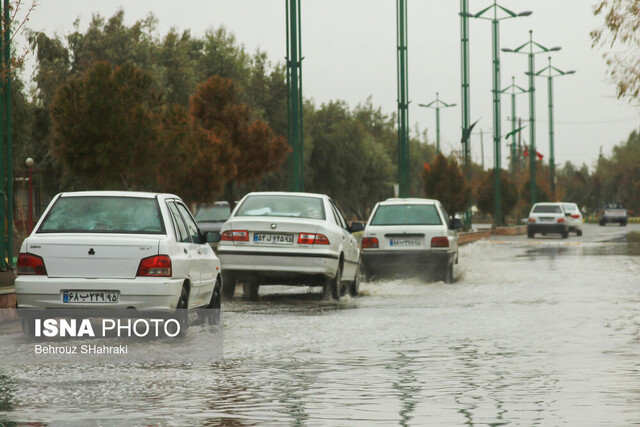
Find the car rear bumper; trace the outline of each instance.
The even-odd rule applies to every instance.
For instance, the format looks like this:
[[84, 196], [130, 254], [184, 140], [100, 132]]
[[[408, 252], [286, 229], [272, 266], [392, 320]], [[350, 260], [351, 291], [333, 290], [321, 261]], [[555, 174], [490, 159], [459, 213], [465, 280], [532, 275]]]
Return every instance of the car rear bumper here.
[[568, 225], [559, 223], [539, 223], [535, 224], [528, 224], [527, 227], [528, 233], [539, 233], [560, 234], [568, 232]]
[[[15, 286], [18, 308], [41, 309], [57, 308], [122, 309], [134, 308], [140, 310], [172, 310], [176, 308], [184, 281], [183, 279], [163, 278], [109, 279], [59, 278], [51, 278], [44, 276], [19, 276], [15, 281]], [[119, 295], [117, 303], [85, 303], [75, 302], [67, 303], [63, 302], [63, 294], [65, 290], [94, 292], [103, 291], [117, 291]]]
[[617, 223], [621, 222], [625, 222], [629, 219], [628, 218], [627, 216], [604, 216], [600, 218], [602, 219], [601, 220], [605, 222], [613, 222]]
[[315, 278], [320, 279], [334, 277], [338, 267], [339, 254], [329, 251], [300, 251], [256, 250], [243, 250], [225, 248], [218, 250], [217, 254], [221, 261], [222, 267], [225, 273], [233, 275], [237, 280], [260, 280], [264, 282], [285, 282], [293, 284], [306, 281], [304, 279]]
[[373, 276], [388, 274], [408, 274], [412, 275], [424, 273], [439, 273], [445, 270], [450, 264], [454, 262], [455, 252], [451, 251], [419, 250], [408, 251], [400, 250], [362, 250], [361, 255], [366, 273]]

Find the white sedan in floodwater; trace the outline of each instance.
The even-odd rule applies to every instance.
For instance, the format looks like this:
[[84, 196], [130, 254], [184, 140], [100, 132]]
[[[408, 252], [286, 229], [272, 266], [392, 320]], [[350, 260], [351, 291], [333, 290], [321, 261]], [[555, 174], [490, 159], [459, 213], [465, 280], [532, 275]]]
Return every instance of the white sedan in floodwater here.
[[175, 195], [134, 192], [96, 191], [61, 193], [54, 198], [31, 234], [22, 244], [17, 263], [17, 278], [15, 282], [18, 308], [33, 309], [64, 308], [112, 308], [150, 310], [168, 310], [199, 307], [220, 308], [221, 272], [219, 261], [182, 200]]
[[256, 192], [245, 195], [221, 229], [221, 238], [217, 252], [224, 270], [223, 295], [229, 298], [233, 297], [236, 281], [242, 282], [245, 297], [256, 298], [260, 286], [272, 284], [323, 286], [324, 297], [339, 299], [348, 284], [350, 293], [357, 296], [360, 278], [358, 241], [351, 233], [363, 230], [363, 224], [355, 223], [350, 227], [339, 209], [328, 196], [320, 194], [276, 192]]

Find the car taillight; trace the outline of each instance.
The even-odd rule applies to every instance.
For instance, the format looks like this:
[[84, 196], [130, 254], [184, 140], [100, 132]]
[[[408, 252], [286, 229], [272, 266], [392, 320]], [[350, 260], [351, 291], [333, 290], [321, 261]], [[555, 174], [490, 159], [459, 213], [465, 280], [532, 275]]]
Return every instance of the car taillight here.
[[573, 214], [572, 213], [571, 218], [575, 219], [579, 219], [580, 217], [580, 215], [578, 214]]
[[317, 244], [328, 245], [330, 244], [329, 240], [326, 236], [322, 234], [306, 233], [299, 233], [298, 244], [303, 244], [310, 245]]
[[228, 230], [223, 232], [221, 236], [221, 241], [240, 241], [249, 242], [249, 234], [247, 230]]
[[17, 262], [17, 271], [16, 271], [18, 275], [47, 275], [47, 271], [43, 259], [39, 256], [27, 253], [20, 253]]
[[379, 246], [379, 242], [377, 238], [373, 237], [364, 237], [362, 240], [362, 248], [378, 248]]
[[142, 259], [139, 265], [136, 276], [166, 277], [170, 277], [172, 274], [172, 266], [170, 257], [167, 255], [156, 255]]
[[449, 239], [445, 236], [436, 236], [438, 237], [433, 237], [431, 240], [431, 247], [440, 248], [449, 247]]
[[534, 223], [532, 222], [536, 222], [536, 219], [534, 217], [530, 217], [529, 216], [528, 221]]
[[559, 223], [561, 223], [566, 222], [565, 218], [558, 218], [557, 221]]

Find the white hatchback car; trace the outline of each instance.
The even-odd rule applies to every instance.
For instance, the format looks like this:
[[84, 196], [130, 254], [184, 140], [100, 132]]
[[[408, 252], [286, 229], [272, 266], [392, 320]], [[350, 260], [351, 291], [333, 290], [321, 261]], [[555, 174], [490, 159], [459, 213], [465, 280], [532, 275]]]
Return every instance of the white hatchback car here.
[[582, 230], [583, 218], [582, 214], [579, 208], [576, 203], [571, 203], [563, 202], [562, 204], [564, 209], [566, 218], [569, 226], [569, 232], [575, 232], [578, 236], [582, 236], [583, 232]]
[[449, 216], [439, 201], [427, 199], [389, 199], [377, 204], [374, 208], [365, 229], [362, 241], [362, 258], [366, 277], [371, 278], [390, 273], [394, 274], [403, 273], [423, 275], [430, 279], [442, 280], [450, 284], [453, 280], [453, 265], [458, 262], [458, 234]]
[[184, 203], [176, 195], [132, 192], [95, 191], [63, 193], [57, 195], [49, 205], [32, 233], [23, 241], [17, 263], [17, 278], [15, 282], [18, 308], [35, 309], [62, 308], [111, 308], [147, 310], [168, 310], [199, 307], [220, 308], [221, 276], [220, 263]]
[[528, 218], [527, 231], [528, 238], [534, 238], [536, 234], [561, 234], [562, 238], [568, 238], [569, 234], [569, 225], [566, 218], [566, 214], [562, 203], [536, 203], [532, 208]]
[[362, 223], [354, 223], [350, 228], [341, 212], [328, 196], [320, 194], [277, 192], [254, 192], [247, 195], [241, 200], [221, 230], [221, 238], [217, 252], [224, 268], [223, 295], [228, 298], [233, 297], [236, 281], [242, 282], [245, 297], [253, 299], [257, 297], [260, 286], [272, 284], [323, 286], [325, 298], [339, 299], [343, 292], [343, 284], [348, 282], [351, 295], [357, 295], [359, 288], [359, 250], [357, 241], [351, 232], [362, 231]]

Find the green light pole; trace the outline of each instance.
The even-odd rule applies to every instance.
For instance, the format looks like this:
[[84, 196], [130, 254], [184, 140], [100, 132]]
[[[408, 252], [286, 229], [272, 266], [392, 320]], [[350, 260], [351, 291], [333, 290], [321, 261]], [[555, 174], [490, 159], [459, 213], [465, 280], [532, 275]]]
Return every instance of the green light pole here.
[[515, 176], [517, 167], [516, 138], [518, 132], [517, 128], [516, 107], [516, 96], [523, 93], [527, 93], [527, 90], [515, 84], [515, 77], [512, 77], [512, 84], [502, 90], [502, 93], [506, 93], [507, 91], [511, 90], [511, 121], [512, 127], [511, 131], [508, 136], [511, 136], [512, 140], [510, 145], [511, 157], [511, 172], [513, 176]]
[[292, 151], [289, 157], [289, 191], [296, 192], [304, 192], [303, 133], [303, 112], [301, 56], [301, 23], [300, 0], [286, 0], [287, 50], [286, 62], [287, 66], [287, 103], [288, 125], [288, 141]]
[[[470, 114], [470, 78], [469, 55], [469, 0], [461, 0], [460, 4], [461, 28], [461, 121], [462, 141], [464, 153], [463, 156], [463, 165], [466, 178], [469, 185], [471, 181], [471, 167], [470, 144], [471, 131]], [[464, 220], [466, 229], [471, 230], [472, 215], [471, 206], [467, 206]]]
[[419, 104], [420, 107], [429, 108], [433, 108], [436, 112], [436, 147], [438, 155], [441, 152], [440, 147], [440, 109], [445, 108], [455, 107], [457, 104], [448, 104], [444, 102], [439, 99], [439, 94], [437, 91], [436, 95], [436, 99], [428, 104]]
[[[499, 32], [499, 24], [502, 20], [532, 15], [532, 11], [527, 11], [516, 13], [497, 4], [497, 0], [494, 0], [493, 4], [475, 14], [468, 14], [469, 17], [488, 20], [492, 22], [492, 51], [493, 73], [493, 129], [494, 151], [494, 221], [496, 226], [502, 225], [502, 209], [501, 174], [501, 103], [500, 63]], [[483, 15], [489, 11], [493, 11], [493, 17], [489, 18]], [[500, 11], [507, 14], [506, 16], [499, 18], [497, 13]]]
[[398, 171], [399, 197], [405, 198], [410, 196], [409, 142], [409, 113], [408, 109], [409, 105], [408, 94], [408, 70], [407, 47], [408, 36], [407, 25], [407, 0], [396, 0], [397, 24], [397, 87], [398, 97], [397, 101], [398, 107]]
[[3, 235], [0, 241], [0, 270], [12, 269], [13, 263], [13, 183], [12, 160], [12, 119], [11, 96], [11, 74], [12, 70], [11, 55], [11, 17], [9, 0], [4, 0], [3, 4], [2, 17], [0, 21], [0, 31], [4, 30], [2, 57], [2, 66], [6, 72], [6, 77], [0, 83], [1, 96], [0, 101], [0, 221], [2, 225]]
[[[526, 73], [529, 77], [529, 94], [530, 132], [529, 151], [530, 173], [530, 204], [535, 204], [537, 200], [536, 161], [535, 121], [535, 55], [549, 52], [558, 51], [562, 48], [558, 47], [548, 48], [534, 41], [533, 40], [533, 31], [530, 29], [530, 40], [515, 49], [502, 48], [502, 52], [519, 53], [528, 55], [528, 72]], [[528, 52], [523, 49], [530, 47]]]
[[566, 71], [566, 72], [552, 66], [551, 61], [551, 57], [548, 57], [549, 65], [535, 74], [540, 77], [543, 73], [548, 72], [547, 77], [546, 75], [548, 86], [548, 103], [549, 125], [549, 144], [550, 156], [549, 160], [550, 182], [552, 196], [552, 200], [556, 201], [555, 165], [554, 133], [554, 115], [553, 92], [553, 78], [568, 75], [575, 74], [575, 70]]

